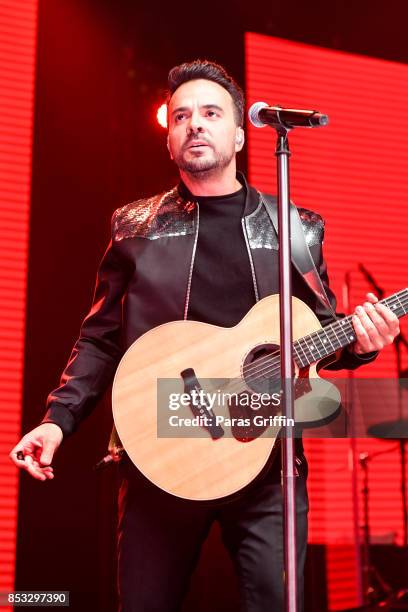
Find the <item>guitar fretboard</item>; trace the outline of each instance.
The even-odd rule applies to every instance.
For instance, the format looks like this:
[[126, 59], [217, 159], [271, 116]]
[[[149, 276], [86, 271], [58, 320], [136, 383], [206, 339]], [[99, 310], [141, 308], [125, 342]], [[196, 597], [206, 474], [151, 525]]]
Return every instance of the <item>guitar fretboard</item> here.
[[[352, 321], [352, 316], [350, 315], [298, 340], [293, 343], [294, 359], [299, 367], [303, 368], [322, 359], [327, 356], [333, 354], [338, 350], [354, 342], [356, 338]], [[398, 318], [408, 314], [408, 287], [379, 302], [392, 310]]]

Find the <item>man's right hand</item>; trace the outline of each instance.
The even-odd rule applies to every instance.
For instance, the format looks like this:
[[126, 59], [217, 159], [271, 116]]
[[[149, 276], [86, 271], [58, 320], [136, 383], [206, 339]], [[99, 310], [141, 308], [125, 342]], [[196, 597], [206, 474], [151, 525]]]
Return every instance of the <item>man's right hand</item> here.
[[[24, 469], [35, 478], [43, 481], [54, 478], [53, 468], [51, 465], [55, 451], [58, 449], [63, 439], [63, 433], [61, 429], [57, 424], [51, 423], [43, 423], [23, 436], [17, 445], [12, 450], [9, 455], [10, 458], [17, 467]], [[23, 453], [24, 459], [17, 458], [19, 453]]]

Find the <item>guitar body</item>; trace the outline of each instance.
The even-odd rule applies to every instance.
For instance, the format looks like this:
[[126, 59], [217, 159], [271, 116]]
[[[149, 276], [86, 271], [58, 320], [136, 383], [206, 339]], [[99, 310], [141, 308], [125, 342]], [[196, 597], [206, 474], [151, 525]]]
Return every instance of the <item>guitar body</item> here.
[[[171, 391], [183, 394], [186, 385], [180, 373], [191, 368], [205, 392], [214, 391], [220, 379], [242, 381], [243, 366], [254, 353], [254, 347], [279, 347], [279, 295], [273, 295], [263, 299], [254, 306], [239, 324], [232, 328], [225, 328], [193, 321], [178, 321], [164, 324], [147, 332], [131, 345], [119, 364], [114, 381], [112, 398], [114, 422], [123, 446], [131, 460], [150, 481], [168, 493], [191, 500], [206, 500], [217, 499], [232, 495], [252, 482], [267, 464], [280, 430], [279, 426], [266, 428], [261, 435], [248, 439], [238, 439], [227, 425], [223, 425], [224, 435], [215, 440], [206, 429], [199, 428], [199, 436], [177, 435], [177, 430], [168, 437], [158, 437], [158, 413], [168, 420], [169, 411], [158, 409], [157, 379], [175, 379]], [[310, 425], [313, 421], [320, 423], [337, 412], [341, 400], [337, 388], [318, 377], [315, 365], [311, 365], [306, 374], [310, 390], [295, 401], [295, 421]], [[321, 328], [319, 321], [312, 311], [299, 299], [293, 297], [293, 339], [296, 340]], [[187, 405], [176, 410], [177, 417], [193, 418], [191, 407]], [[230, 415], [228, 402], [214, 406], [214, 414]]]

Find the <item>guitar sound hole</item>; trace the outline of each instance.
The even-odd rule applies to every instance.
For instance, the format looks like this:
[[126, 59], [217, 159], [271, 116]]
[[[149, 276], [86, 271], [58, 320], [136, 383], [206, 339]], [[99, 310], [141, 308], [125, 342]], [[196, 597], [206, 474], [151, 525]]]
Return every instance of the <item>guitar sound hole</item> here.
[[247, 386], [255, 393], [265, 393], [272, 394], [278, 392], [280, 388], [280, 379], [279, 375], [280, 371], [279, 350], [279, 346], [274, 344], [265, 344], [254, 347], [247, 355], [243, 364], [243, 377]]

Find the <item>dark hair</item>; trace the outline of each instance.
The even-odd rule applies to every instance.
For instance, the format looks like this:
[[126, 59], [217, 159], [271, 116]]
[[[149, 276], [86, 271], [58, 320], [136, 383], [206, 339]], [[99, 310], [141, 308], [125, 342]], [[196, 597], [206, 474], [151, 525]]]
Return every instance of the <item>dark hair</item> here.
[[189, 81], [199, 79], [204, 79], [212, 81], [220, 85], [231, 95], [234, 105], [234, 114], [237, 125], [242, 126], [244, 118], [244, 108], [245, 104], [243, 91], [235, 81], [220, 64], [206, 60], [195, 60], [195, 61], [179, 65], [172, 68], [168, 75], [168, 85], [167, 104], [178, 87]]

